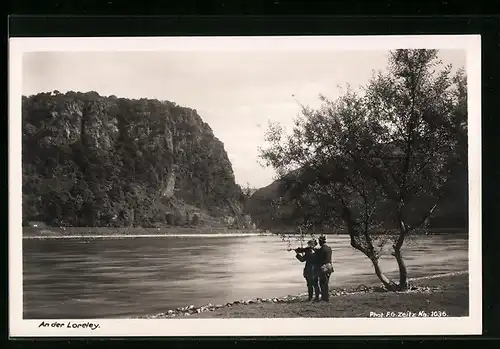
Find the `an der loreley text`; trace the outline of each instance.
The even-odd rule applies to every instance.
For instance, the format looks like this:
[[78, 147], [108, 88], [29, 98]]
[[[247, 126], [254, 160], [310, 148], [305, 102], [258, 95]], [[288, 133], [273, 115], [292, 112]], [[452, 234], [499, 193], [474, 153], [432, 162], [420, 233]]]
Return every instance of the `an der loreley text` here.
[[70, 322], [72, 321], [66, 322], [48, 322], [42, 321], [39, 325], [38, 327], [49, 328], [55, 328], [82, 329], [86, 329], [95, 330], [100, 327], [100, 325], [95, 323], [89, 322]]

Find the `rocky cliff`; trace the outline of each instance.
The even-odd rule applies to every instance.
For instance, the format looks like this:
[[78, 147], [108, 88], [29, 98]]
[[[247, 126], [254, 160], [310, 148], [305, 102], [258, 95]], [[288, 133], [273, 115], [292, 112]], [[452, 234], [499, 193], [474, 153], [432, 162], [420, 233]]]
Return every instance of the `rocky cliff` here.
[[135, 100], [101, 96], [94, 92], [85, 93], [71, 92], [63, 94], [56, 92], [44, 93], [22, 98], [23, 140], [23, 218], [25, 222], [32, 220], [41, 221], [51, 225], [86, 226], [140, 226], [202, 224], [222, 224], [227, 217], [233, 217], [237, 224], [244, 224], [242, 205], [244, 198], [241, 189], [235, 182], [233, 171], [222, 142], [216, 138], [208, 124], [204, 122], [195, 110], [179, 106], [171, 102], [146, 99]]

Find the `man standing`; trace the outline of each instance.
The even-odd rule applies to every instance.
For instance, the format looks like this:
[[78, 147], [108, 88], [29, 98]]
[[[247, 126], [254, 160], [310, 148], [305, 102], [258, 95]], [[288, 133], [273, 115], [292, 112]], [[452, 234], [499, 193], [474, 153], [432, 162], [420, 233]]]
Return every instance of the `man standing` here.
[[321, 293], [321, 300], [327, 302], [329, 301], [329, 280], [330, 276], [333, 271], [332, 258], [332, 251], [330, 247], [326, 244], [326, 236], [322, 235], [319, 239], [320, 248], [316, 252], [316, 258], [317, 266], [319, 277], [319, 281]]
[[306, 263], [303, 271], [303, 275], [306, 281], [308, 292], [308, 301], [311, 301], [313, 297], [313, 290], [315, 297], [315, 301], [318, 301], [320, 293], [318, 275], [315, 269], [316, 265], [314, 248], [317, 244], [316, 240], [312, 240], [308, 241], [308, 248], [299, 248], [295, 249], [296, 254], [296, 258], [300, 261]]

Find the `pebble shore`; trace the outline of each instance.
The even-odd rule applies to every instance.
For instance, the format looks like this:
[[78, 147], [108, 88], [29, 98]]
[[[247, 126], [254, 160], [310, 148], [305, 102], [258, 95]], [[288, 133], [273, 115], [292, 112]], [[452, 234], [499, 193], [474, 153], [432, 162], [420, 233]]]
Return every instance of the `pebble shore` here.
[[[171, 318], [188, 317], [194, 314], [216, 311], [218, 309], [225, 308], [229, 308], [234, 306], [251, 304], [274, 303], [287, 303], [302, 302], [306, 300], [307, 294], [300, 294], [298, 295], [288, 295], [283, 297], [267, 298], [259, 298], [248, 300], [239, 300], [222, 304], [209, 304], [197, 307], [193, 305], [190, 305], [174, 309], [170, 309], [165, 312], [153, 315], [138, 317], [141, 319], [154, 319]], [[331, 290], [330, 293], [333, 297], [353, 294], [381, 292], [388, 292], [385, 288], [380, 286], [370, 287], [362, 285], [352, 289], [336, 288]], [[403, 292], [407, 293], [412, 292], [425, 293], [429, 293], [439, 288], [436, 287], [418, 286], [410, 286], [409, 290]]]

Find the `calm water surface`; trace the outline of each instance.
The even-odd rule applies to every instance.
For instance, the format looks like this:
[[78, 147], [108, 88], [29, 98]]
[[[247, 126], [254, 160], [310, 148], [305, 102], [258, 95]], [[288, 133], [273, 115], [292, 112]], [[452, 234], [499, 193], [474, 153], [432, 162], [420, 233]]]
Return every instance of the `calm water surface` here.
[[[23, 275], [24, 281], [23, 298], [25, 319], [76, 318], [122, 318], [152, 314], [191, 304], [198, 306], [210, 303], [219, 304], [236, 300], [280, 296], [305, 292], [305, 286], [302, 274], [303, 265], [294, 258], [294, 253], [286, 251], [287, 245], [275, 236], [201, 237], [197, 236], [171, 237], [152, 237], [84, 240], [80, 239], [23, 239]], [[468, 269], [467, 237], [429, 236], [407, 244], [403, 252], [411, 277], [415, 277]], [[365, 284], [378, 283], [370, 262], [364, 255], [350, 248], [348, 236], [330, 236], [329, 243], [333, 250], [335, 271], [330, 280], [331, 287], [347, 287]], [[397, 265], [391, 257], [383, 257], [381, 265], [390, 276], [396, 276]]]

